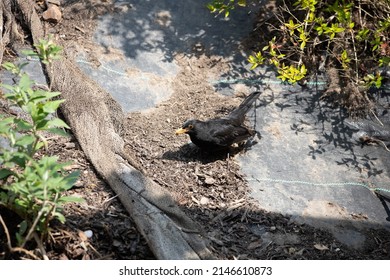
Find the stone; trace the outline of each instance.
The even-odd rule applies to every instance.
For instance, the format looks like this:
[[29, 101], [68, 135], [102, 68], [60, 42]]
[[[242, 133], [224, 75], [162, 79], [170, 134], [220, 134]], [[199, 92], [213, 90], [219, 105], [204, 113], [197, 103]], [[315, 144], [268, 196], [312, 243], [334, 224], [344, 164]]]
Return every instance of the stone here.
[[49, 4], [49, 5], [47, 9], [42, 15], [44, 20], [49, 22], [58, 23], [62, 18], [62, 13], [60, 9], [57, 5]]
[[200, 202], [201, 205], [207, 205], [209, 203], [209, 199], [205, 197], [201, 197]]
[[216, 183], [216, 180], [213, 178], [208, 176], [206, 177], [204, 182], [206, 183], [204, 184], [211, 185], [212, 185]]

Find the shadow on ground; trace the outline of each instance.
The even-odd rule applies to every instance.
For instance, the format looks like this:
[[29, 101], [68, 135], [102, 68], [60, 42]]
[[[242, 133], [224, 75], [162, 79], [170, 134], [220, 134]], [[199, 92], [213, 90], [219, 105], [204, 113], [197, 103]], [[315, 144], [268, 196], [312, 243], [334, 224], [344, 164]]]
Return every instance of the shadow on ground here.
[[[339, 230], [347, 233], [352, 238], [349, 242], [356, 243], [360, 249], [353, 248], [337, 241], [331, 233], [303, 224], [296, 223], [292, 217], [256, 210], [247, 205], [232, 210], [224, 209], [211, 209], [194, 205], [193, 207], [183, 209], [188, 216], [197, 220], [201, 231], [208, 241], [208, 246], [216, 257], [222, 259], [265, 259], [269, 260], [278, 259], [308, 259], [312, 260], [319, 259], [389, 259], [390, 239], [387, 230], [373, 230], [373, 225], [363, 225], [367, 221], [361, 220], [356, 220], [351, 227], [344, 227]], [[91, 230], [96, 234], [89, 241], [99, 254], [89, 251], [91, 259], [102, 257], [117, 259], [154, 259], [153, 255], [145, 246], [145, 240], [137, 234], [130, 217], [126, 227], [126, 220], [113, 218], [109, 209], [97, 211], [89, 216], [81, 217], [77, 215], [68, 217], [67, 225], [75, 230], [81, 230], [87, 228]], [[317, 224], [332, 224], [337, 226], [340, 222], [331, 219], [313, 218]], [[70, 251], [69, 258], [81, 258], [86, 253], [79, 249]], [[58, 250], [62, 246], [74, 246], [64, 243], [58, 243]], [[356, 228], [362, 229], [365, 233], [357, 232]]]
[[[321, 87], [312, 87], [286, 86], [271, 88], [260, 98], [264, 106], [257, 108], [256, 125], [263, 136], [259, 144], [253, 147], [252, 153], [239, 156], [240, 164], [249, 181], [253, 192], [253, 197], [259, 201], [259, 205], [265, 210], [294, 216], [302, 222], [328, 229], [340, 240], [352, 246], [358, 246], [355, 232], [343, 229], [346, 226], [354, 228], [355, 223], [351, 223], [351, 217], [364, 217], [366, 226], [370, 227], [374, 226], [389, 230], [388, 212], [389, 206], [388, 201], [383, 198], [379, 199], [374, 193], [383, 194], [390, 193], [388, 184], [390, 176], [390, 154], [385, 147], [378, 145], [368, 145], [361, 142], [357, 136], [359, 130], [350, 125], [351, 119], [346, 111], [321, 99]], [[382, 93], [380, 103], [385, 105], [389, 99], [389, 95]], [[387, 110], [378, 110], [377, 115], [384, 120], [387, 114]], [[337, 224], [324, 222], [334, 220]], [[362, 228], [355, 228], [357, 233]]]

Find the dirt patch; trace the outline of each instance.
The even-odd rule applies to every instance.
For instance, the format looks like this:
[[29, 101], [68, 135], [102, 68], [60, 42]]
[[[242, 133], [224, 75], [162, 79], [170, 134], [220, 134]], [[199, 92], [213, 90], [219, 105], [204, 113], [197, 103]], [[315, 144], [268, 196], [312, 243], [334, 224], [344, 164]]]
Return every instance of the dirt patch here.
[[[237, 92], [235, 97], [227, 97], [216, 94], [214, 89], [207, 81], [225, 70], [227, 65], [222, 58], [197, 52], [191, 57], [178, 54], [175, 58], [181, 70], [173, 82], [174, 94], [169, 100], [160, 104], [157, 108], [142, 112], [128, 114], [125, 125], [126, 150], [134, 159], [140, 168], [157, 183], [168, 189], [186, 214], [203, 227], [203, 233], [210, 241], [209, 246], [216, 258], [223, 259], [389, 259], [390, 243], [388, 232], [382, 231], [374, 231], [367, 233], [371, 240], [366, 247], [361, 250], [350, 249], [336, 241], [330, 233], [304, 225], [296, 224], [291, 218], [262, 211], [250, 197], [250, 191], [234, 157], [223, 154], [212, 155], [201, 152], [190, 143], [187, 136], [177, 136], [173, 133], [186, 119], [194, 117], [201, 119], [225, 115], [240, 103], [246, 92]], [[45, 245], [48, 256], [52, 259], [150, 259], [154, 258], [145, 241], [138, 231], [130, 216], [115, 197], [109, 186], [98, 176], [81, 151], [75, 139], [56, 137], [50, 142], [49, 153], [60, 157], [61, 161], [69, 161], [74, 162], [69, 169], [81, 169], [81, 178], [69, 193], [86, 199], [86, 204], [70, 204], [64, 209], [67, 220], [65, 225], [54, 224], [50, 239]], [[108, 1], [86, 0], [84, 1], [68, 1], [64, 8], [64, 19], [60, 24], [53, 26], [47, 24], [47, 31], [55, 34], [68, 51], [75, 51], [79, 48], [90, 49], [93, 56], [94, 44], [91, 40], [97, 15], [108, 12], [115, 12], [115, 7]], [[6, 255], [2, 253], [1, 258], [20, 258], [20, 255]], [[89, 231], [93, 231], [92, 237], [88, 238]], [[0, 252], [4, 252], [4, 248], [0, 245]]]

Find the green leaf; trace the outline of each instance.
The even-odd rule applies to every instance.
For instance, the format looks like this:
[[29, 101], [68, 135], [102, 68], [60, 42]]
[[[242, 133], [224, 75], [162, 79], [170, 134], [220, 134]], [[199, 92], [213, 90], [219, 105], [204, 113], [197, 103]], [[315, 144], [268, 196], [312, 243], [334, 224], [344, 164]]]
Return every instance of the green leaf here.
[[29, 157], [26, 153], [16, 152], [18, 153], [13, 153], [11, 157], [10, 162], [12, 162], [25, 169], [26, 163], [29, 159]]
[[64, 215], [59, 212], [55, 212], [54, 215], [55, 218], [62, 223], [65, 223], [66, 219]]
[[246, 6], [246, 0], [238, 0], [238, 5], [244, 7]]
[[45, 146], [47, 149], [47, 142], [46, 138], [45, 138], [41, 135], [39, 135], [39, 137], [41, 141], [36, 144], [35, 151], [37, 151], [41, 149], [41, 148]]
[[27, 74], [23, 74], [21, 77], [20, 81], [19, 82], [19, 87], [23, 90], [31, 89], [31, 87], [33, 84], [33, 82]]
[[216, 12], [217, 9], [216, 9], [214, 5], [210, 4], [208, 4], [207, 7], [210, 11], [212, 13]]
[[18, 225], [19, 229], [18, 233], [21, 235], [22, 235], [26, 232], [28, 225], [27, 226], [27, 222], [28, 221], [24, 220]]
[[9, 197], [7, 193], [2, 191], [0, 191], [0, 205], [3, 204], [8, 204], [9, 202]]
[[36, 139], [34, 136], [30, 135], [25, 135], [21, 137], [20, 137], [16, 140], [15, 144], [19, 146], [25, 146], [32, 145]]
[[300, 72], [302, 75], [306, 75], [307, 71], [307, 69], [303, 63], [300, 68]]
[[63, 203], [67, 203], [71, 202], [76, 203], [83, 203], [86, 201], [82, 198], [73, 196], [64, 196], [59, 198], [58, 202]]
[[80, 171], [75, 171], [69, 174], [70, 175], [65, 176], [63, 182], [64, 186], [64, 190], [67, 190], [73, 187], [73, 186], [76, 182], [78, 179], [80, 175]]
[[36, 129], [39, 130], [46, 130], [48, 128], [48, 124], [49, 120], [45, 119], [41, 120], [37, 120], [36, 118], [35, 122], [36, 120]]
[[300, 45], [300, 49], [303, 50], [304, 50], [304, 49], [306, 45], [306, 41], [302, 41]]
[[384, 56], [383, 58], [382, 56], [379, 60], [379, 65], [380, 67], [385, 66], [390, 66], [390, 57]]
[[19, 131], [27, 131], [33, 128], [33, 124], [32, 126], [29, 122], [22, 119], [19, 119], [15, 118], [14, 123], [16, 124]]
[[37, 57], [39, 56], [35, 51], [31, 50], [23, 50], [22, 53], [23, 54], [27, 56]]
[[16, 118], [14, 117], [9, 117], [5, 118], [1, 120], [1, 124], [6, 125], [10, 125], [8, 124], [14, 123]]
[[12, 171], [8, 169], [2, 168], [4, 169], [0, 169], [0, 180], [4, 179], [11, 175], [12, 175], [16, 174]]
[[19, 245], [23, 243], [23, 236], [18, 232], [16, 232], [15, 235], [17, 242]]
[[47, 123], [48, 127], [50, 127], [65, 128], [69, 129], [70, 127], [62, 120], [58, 118], [54, 118], [50, 120], [49, 119], [48, 125]]
[[248, 58], [248, 62], [252, 64], [256, 64], [256, 60], [254, 56], [250, 55]]
[[58, 118], [54, 118], [49, 120], [45, 119], [42, 120], [37, 122], [36, 125], [36, 129], [39, 130], [46, 130], [52, 128], [65, 128], [69, 129], [69, 126], [62, 120]]
[[301, 25], [298, 23], [295, 24], [293, 20], [291, 18], [288, 23], [284, 23], [284, 25], [290, 30], [294, 30], [296, 29]]
[[8, 136], [9, 134], [11, 129], [11, 125], [15, 122], [15, 117], [7, 117], [9, 118], [5, 118], [1, 120], [0, 121], [0, 134], [4, 135], [5, 136], [10, 137]]
[[36, 90], [33, 95], [30, 99], [31, 102], [37, 103], [46, 101], [55, 97], [61, 94], [60, 92], [53, 92], [41, 90]]
[[378, 78], [375, 82], [375, 84], [376, 88], [380, 88], [382, 84], [382, 77]]
[[53, 113], [57, 110], [61, 103], [62, 103], [66, 100], [56, 100], [54, 101], [50, 101], [46, 102], [43, 106], [43, 110], [47, 113]]
[[23, 63], [16, 64], [9, 62], [7, 62], [2, 65], [6, 70], [11, 72], [14, 75], [18, 75], [18, 77], [21, 73], [22, 69], [23, 68], [28, 64], [27, 62]]
[[15, 87], [10, 85], [5, 84], [1, 84], [1, 88], [2, 87], [11, 92], [13, 91]]
[[58, 128], [49, 128], [45, 130], [47, 131], [54, 134], [66, 137], [69, 137], [69, 133], [68, 133], [62, 129]]
[[13, 63], [11, 62], [6, 62], [2, 64], [2, 67], [6, 70], [11, 72], [16, 68], [18, 67]]

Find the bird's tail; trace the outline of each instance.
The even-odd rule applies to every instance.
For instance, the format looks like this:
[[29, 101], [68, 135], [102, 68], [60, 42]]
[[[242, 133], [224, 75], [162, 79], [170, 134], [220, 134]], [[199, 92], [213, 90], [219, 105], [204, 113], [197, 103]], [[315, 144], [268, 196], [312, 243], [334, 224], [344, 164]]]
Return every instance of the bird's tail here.
[[245, 116], [251, 107], [251, 106], [256, 99], [260, 96], [261, 92], [257, 92], [259, 91], [255, 92], [254, 92], [247, 96], [241, 104], [228, 115], [228, 118], [236, 121], [241, 124], [242, 123], [244, 122]]

